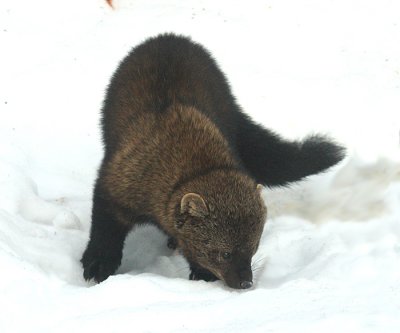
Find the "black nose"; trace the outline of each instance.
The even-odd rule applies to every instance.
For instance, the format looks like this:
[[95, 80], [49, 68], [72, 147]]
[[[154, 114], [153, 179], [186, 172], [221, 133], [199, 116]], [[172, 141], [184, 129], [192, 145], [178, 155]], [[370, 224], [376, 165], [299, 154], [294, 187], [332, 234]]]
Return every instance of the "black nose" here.
[[252, 287], [253, 283], [252, 281], [243, 281], [240, 283], [240, 287], [243, 289], [247, 289]]

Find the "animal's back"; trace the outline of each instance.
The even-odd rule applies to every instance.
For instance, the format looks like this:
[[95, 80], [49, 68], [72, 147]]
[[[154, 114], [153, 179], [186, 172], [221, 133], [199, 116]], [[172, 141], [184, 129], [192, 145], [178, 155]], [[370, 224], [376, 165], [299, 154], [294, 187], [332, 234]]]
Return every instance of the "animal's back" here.
[[143, 121], [149, 118], [153, 118], [155, 114], [162, 115], [172, 104], [180, 104], [194, 107], [212, 120], [227, 138], [232, 136], [234, 113], [234, 99], [224, 76], [208, 52], [201, 46], [184, 37], [168, 34], [150, 39], [133, 49], [122, 62], [112, 78], [103, 107], [103, 128], [106, 150], [114, 150], [128, 134], [133, 135]]
[[231, 92], [228, 82], [209, 53], [200, 45], [185, 37], [168, 34], [164, 34], [147, 40], [133, 49], [118, 67], [109, 85], [103, 108], [103, 132], [105, 147], [105, 161], [126, 144], [130, 145], [138, 139], [138, 133], [143, 132], [143, 126], [154, 125], [153, 129], [148, 131], [148, 139], [157, 129], [157, 122], [162, 121], [164, 113], [174, 105], [182, 105], [196, 110], [212, 122], [225, 138], [236, 161], [250, 173], [258, 183], [269, 186], [284, 185], [322, 171], [337, 163], [344, 157], [344, 149], [322, 135], [311, 136], [301, 141], [288, 141], [271, 131], [253, 122], [247, 115], [242, 112]]

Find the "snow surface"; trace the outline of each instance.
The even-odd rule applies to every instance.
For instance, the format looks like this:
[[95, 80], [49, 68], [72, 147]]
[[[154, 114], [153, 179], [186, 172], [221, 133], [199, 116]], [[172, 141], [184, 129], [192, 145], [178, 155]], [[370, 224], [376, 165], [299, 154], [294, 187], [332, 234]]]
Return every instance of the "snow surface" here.
[[[310, 0], [198, 1], [114, 0], [115, 11], [102, 0], [49, 1], [12, 0], [0, 3], [0, 269], [0, 332], [384, 332], [400, 332], [400, 170], [399, 147], [400, 113], [400, 1]], [[120, 273], [97, 285], [83, 281], [79, 260], [87, 241], [90, 225], [91, 189], [102, 154], [99, 129], [99, 110], [107, 83], [118, 62], [130, 48], [150, 36], [171, 31], [191, 36], [211, 50], [229, 79], [240, 104], [253, 118], [289, 138], [296, 139], [313, 132], [327, 133], [348, 147], [348, 158], [330, 171], [284, 189], [265, 190], [263, 194], [269, 208], [269, 216], [259, 250], [255, 257], [255, 287], [247, 291], [230, 290], [220, 282], [211, 283], [188, 281], [188, 267], [183, 258], [166, 247], [166, 237], [153, 227], [143, 227], [132, 233], [127, 241]]]

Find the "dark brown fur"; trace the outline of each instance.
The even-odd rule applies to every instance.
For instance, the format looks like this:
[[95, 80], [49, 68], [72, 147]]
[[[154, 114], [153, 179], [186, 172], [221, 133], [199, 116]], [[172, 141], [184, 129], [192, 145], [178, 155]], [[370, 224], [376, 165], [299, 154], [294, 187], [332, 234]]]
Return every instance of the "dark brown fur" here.
[[[185, 38], [172, 35], [164, 35], [149, 40], [135, 48], [119, 66], [109, 86], [103, 110], [103, 126], [105, 154], [94, 192], [91, 237], [82, 260], [85, 278], [102, 281], [115, 272], [121, 261], [124, 238], [135, 223], [152, 221], [171, 237], [170, 245], [179, 247], [191, 266], [191, 278], [209, 280], [222, 279], [232, 288], [249, 288], [252, 284], [251, 259], [257, 249], [266, 217], [266, 210], [257, 187], [258, 182], [268, 185], [283, 184], [325, 169], [340, 160], [340, 148], [321, 137], [313, 137], [301, 143], [288, 142], [250, 121], [237, 106], [223, 75], [207, 52], [200, 46]], [[303, 169], [285, 165], [285, 157], [288, 164], [294, 161]], [[315, 157], [314, 150], [321, 162], [307, 160]], [[263, 171], [269, 164], [272, 171]]]

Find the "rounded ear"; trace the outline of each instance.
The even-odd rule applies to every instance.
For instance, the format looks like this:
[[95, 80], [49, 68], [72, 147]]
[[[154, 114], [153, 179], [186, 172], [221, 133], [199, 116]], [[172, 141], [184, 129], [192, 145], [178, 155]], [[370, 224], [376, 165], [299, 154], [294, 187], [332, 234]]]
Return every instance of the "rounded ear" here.
[[187, 193], [182, 197], [181, 202], [181, 208], [180, 210], [183, 215], [183, 213], [187, 213], [190, 215], [194, 217], [204, 217], [208, 215], [209, 211], [207, 206], [204, 200], [199, 194], [193, 193]]

